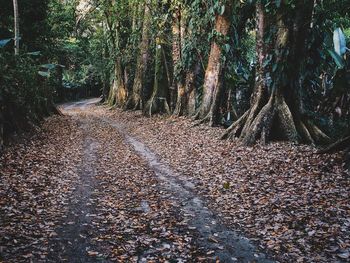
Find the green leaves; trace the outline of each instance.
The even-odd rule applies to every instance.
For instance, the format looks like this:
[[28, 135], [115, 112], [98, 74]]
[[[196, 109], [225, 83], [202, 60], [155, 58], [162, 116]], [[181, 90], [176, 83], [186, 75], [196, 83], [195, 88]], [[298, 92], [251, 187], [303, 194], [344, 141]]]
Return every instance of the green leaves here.
[[225, 44], [224, 47], [225, 52], [228, 53], [229, 52], [231, 47], [230, 46], [229, 44]]
[[222, 16], [224, 14], [225, 10], [225, 5], [222, 5], [220, 11], [219, 15]]
[[45, 71], [38, 71], [38, 74], [43, 77], [49, 78], [50, 77], [50, 73]]
[[281, 0], [276, 0], [276, 2], [275, 3], [277, 8], [279, 8], [281, 5]]
[[0, 40], [0, 48], [2, 48], [6, 46], [9, 42], [11, 42], [12, 39], [10, 38], [11, 39], [6, 39]]
[[28, 55], [34, 56], [38, 56], [41, 55], [41, 51], [34, 51], [36, 52], [31, 52], [25, 53]]
[[336, 64], [339, 68], [343, 68], [345, 66], [344, 59], [337, 53], [333, 50], [328, 49], [327, 52], [328, 50], [328, 52], [334, 60]]
[[44, 64], [39, 67], [43, 70], [38, 71], [38, 74], [43, 77], [49, 78], [50, 76], [50, 71], [58, 68], [64, 68], [64, 66], [63, 65], [55, 64]]
[[53, 64], [44, 64], [39, 67], [50, 70], [55, 69], [57, 65]]
[[334, 49], [336, 53], [340, 56], [341, 56], [344, 54], [345, 54], [347, 48], [346, 47], [346, 43], [345, 36], [341, 29], [340, 28], [336, 28], [333, 33], [333, 37]]

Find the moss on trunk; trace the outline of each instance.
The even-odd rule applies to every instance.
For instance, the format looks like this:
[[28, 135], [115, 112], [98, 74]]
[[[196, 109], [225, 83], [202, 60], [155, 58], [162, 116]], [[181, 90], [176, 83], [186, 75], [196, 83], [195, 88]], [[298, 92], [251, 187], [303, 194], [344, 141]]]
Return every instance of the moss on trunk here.
[[[203, 89], [203, 96], [200, 107], [194, 118], [203, 122], [209, 121], [212, 124], [217, 122], [217, 112], [215, 112], [219, 107], [220, 97], [222, 93], [223, 86], [222, 84], [223, 78], [222, 69], [223, 71], [222, 50], [222, 43], [220, 43], [219, 39], [215, 39], [212, 44], [207, 67], [206, 69], [204, 82]], [[215, 30], [220, 37], [224, 39], [229, 33], [232, 16], [231, 17], [232, 9], [232, 2], [227, 2], [225, 6], [225, 10], [223, 14], [217, 16], [215, 24]]]
[[151, 18], [150, 15], [149, 3], [146, 3], [144, 9], [145, 7], [144, 15], [142, 31], [142, 37], [140, 45], [140, 52], [137, 61], [134, 80], [132, 90], [124, 107], [124, 109], [129, 110], [131, 109], [136, 110], [142, 109], [144, 100], [143, 95], [144, 82], [146, 70], [149, 58], [149, 50]]
[[149, 117], [156, 113], [162, 113], [171, 114], [170, 109], [167, 101], [168, 93], [168, 87], [169, 85], [168, 80], [165, 76], [165, 66], [166, 62], [165, 60], [165, 56], [163, 56], [163, 47], [158, 37], [157, 39], [155, 55], [155, 65], [154, 80], [153, 91], [150, 99], [148, 100], [143, 109], [143, 114]]
[[[312, 143], [329, 141], [328, 137], [311, 122], [308, 118], [304, 116], [301, 107], [300, 86], [301, 66], [304, 61], [304, 55], [306, 42], [312, 15], [313, 7], [312, 1], [299, 0], [296, 6], [293, 10], [295, 18], [291, 19], [283, 5], [279, 8], [275, 14], [270, 13], [270, 17], [267, 18], [270, 22], [275, 20], [275, 26], [276, 32], [273, 46], [263, 41], [266, 33], [265, 27], [266, 14], [260, 0], [257, 5], [257, 51], [258, 62], [257, 71], [257, 82], [252, 96], [250, 109], [239, 119], [228, 128], [222, 138], [232, 138], [239, 137], [243, 144], [250, 145], [255, 143], [259, 140], [266, 142], [275, 138], [296, 142], [307, 142]], [[267, 54], [274, 55], [272, 65], [264, 66]], [[272, 80], [272, 85], [268, 86], [266, 82], [266, 77], [268, 71]], [[272, 27], [269, 33], [274, 32]]]

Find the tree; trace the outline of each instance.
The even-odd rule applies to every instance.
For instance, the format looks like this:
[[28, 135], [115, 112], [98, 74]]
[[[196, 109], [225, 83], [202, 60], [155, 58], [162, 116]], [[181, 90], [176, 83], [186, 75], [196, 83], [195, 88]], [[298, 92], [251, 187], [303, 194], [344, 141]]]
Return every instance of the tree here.
[[[281, 2], [280, 6], [271, 10], [263, 6], [261, 1], [258, 1], [257, 8], [257, 34], [258, 38], [257, 45], [257, 52], [259, 73], [258, 73], [260, 80], [255, 87], [250, 109], [226, 131], [223, 138], [239, 136], [244, 144], [250, 145], [260, 139], [265, 142], [273, 138], [280, 138], [296, 142], [307, 141], [305, 142], [323, 141], [327, 141], [328, 137], [324, 134], [313, 124], [309, 120], [303, 113], [300, 92], [303, 87], [300, 86], [300, 77], [302, 65], [305, 61], [307, 36], [310, 29], [314, 5], [312, 1], [298, 0], [292, 3]], [[266, 39], [266, 34], [273, 37], [267, 45], [262, 44], [261, 37]], [[272, 26], [268, 33], [264, 32], [267, 28], [264, 21], [266, 19]], [[271, 79], [271, 85], [266, 85], [267, 74]], [[274, 58], [267, 62], [270, 57]], [[264, 71], [268, 68], [268, 72]]]
[[125, 106], [125, 109], [129, 109], [138, 110], [143, 108], [144, 101], [143, 92], [145, 75], [150, 54], [149, 53], [150, 31], [151, 19], [150, 6], [151, 2], [147, 0], [144, 6], [144, 11], [142, 31], [141, 44], [140, 42], [139, 52], [136, 65], [135, 76], [133, 83], [133, 87]]
[[19, 17], [18, 4], [17, 0], [13, 0], [14, 16], [14, 27], [15, 31], [14, 42], [15, 55], [19, 55], [19, 48], [20, 50], [19, 42], [20, 38], [19, 27]]
[[169, 88], [171, 84], [170, 71], [168, 66], [170, 59], [170, 50], [167, 44], [167, 38], [170, 34], [170, 24], [168, 20], [168, 16], [167, 12], [168, 8], [168, 4], [159, 2], [154, 5], [154, 24], [153, 28], [155, 29], [154, 56], [154, 73], [152, 93], [150, 97], [144, 106], [143, 111], [144, 115], [149, 116], [156, 113], [161, 113], [170, 114], [169, 99]]
[[[174, 69], [174, 75], [172, 88], [176, 93], [176, 100], [174, 94], [172, 97], [171, 108], [174, 109], [174, 115], [180, 116], [182, 115], [186, 115], [187, 106], [188, 100], [188, 96], [186, 93], [186, 89], [183, 76], [184, 74], [182, 68], [182, 45], [185, 31], [184, 24], [184, 20], [181, 6], [182, 5], [178, 4], [173, 7], [172, 28], [172, 37], [173, 43], [172, 50], [172, 54]], [[173, 106], [176, 102], [176, 106], [174, 108]]]
[[199, 119], [203, 121], [210, 121], [211, 125], [216, 124], [218, 120], [217, 121], [216, 115], [220, 105], [219, 106], [220, 101], [223, 91], [223, 69], [224, 67], [222, 59], [222, 53], [225, 42], [230, 29], [232, 12], [232, 5], [231, 1], [226, 1], [226, 4], [222, 6], [223, 12], [222, 12], [216, 16], [214, 35], [215, 34], [214, 40], [212, 42], [207, 67], [205, 73], [203, 88], [203, 96], [200, 107], [194, 119]]
[[114, 59], [114, 77], [112, 86], [109, 93], [108, 100], [108, 104], [112, 106], [113, 105], [122, 108], [125, 106], [128, 94], [123, 72], [122, 57], [123, 56], [120, 35], [120, 25], [123, 21], [119, 21], [115, 18], [117, 17], [122, 20], [122, 15], [118, 14], [117, 10], [122, 11], [123, 9], [124, 2], [120, 0], [117, 4], [115, 1], [109, 1], [103, 6], [104, 10], [104, 13], [107, 26], [107, 29], [109, 33], [112, 44], [112, 52]]

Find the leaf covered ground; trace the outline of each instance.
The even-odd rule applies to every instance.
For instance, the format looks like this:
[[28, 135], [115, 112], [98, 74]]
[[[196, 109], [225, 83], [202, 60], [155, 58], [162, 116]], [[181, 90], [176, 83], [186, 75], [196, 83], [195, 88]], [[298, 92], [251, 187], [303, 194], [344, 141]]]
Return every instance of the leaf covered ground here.
[[[219, 258], [223, 262], [267, 262], [264, 253], [280, 262], [349, 262], [350, 237], [349, 176], [342, 168], [341, 156], [335, 155], [317, 155], [314, 148], [281, 143], [274, 143], [266, 146], [242, 147], [238, 143], [216, 140], [223, 130], [204, 126], [192, 127], [193, 123], [188, 119], [159, 117], [145, 118], [138, 112], [111, 111], [101, 106], [89, 107], [83, 103], [65, 107], [66, 116], [55, 116], [47, 119], [41, 131], [32, 137], [9, 147], [1, 157], [0, 176], [0, 262], [216, 262]], [[236, 235], [237, 229], [242, 237], [248, 237], [255, 245]]]
[[190, 120], [183, 118], [154, 117], [149, 119], [141, 117], [140, 113], [131, 112], [125, 113], [116, 112], [112, 115], [119, 122], [125, 123], [131, 133], [143, 141], [167, 163], [194, 184], [198, 194], [205, 197], [211, 207], [226, 223], [248, 235], [251, 239], [256, 240], [260, 248], [270, 251], [280, 262], [348, 262], [350, 258], [350, 178], [348, 173], [344, 171], [342, 155], [318, 155], [313, 147], [281, 143], [273, 143], [266, 146], [242, 147], [239, 143], [218, 140], [224, 130], [204, 126], [194, 127]]

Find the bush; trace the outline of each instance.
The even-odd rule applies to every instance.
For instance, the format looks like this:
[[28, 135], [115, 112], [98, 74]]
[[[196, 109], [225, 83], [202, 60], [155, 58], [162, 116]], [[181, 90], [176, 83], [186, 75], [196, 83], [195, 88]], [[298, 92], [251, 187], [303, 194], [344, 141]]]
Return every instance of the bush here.
[[5, 137], [14, 132], [26, 130], [34, 124], [38, 124], [43, 117], [48, 115], [52, 109], [52, 92], [49, 85], [50, 81], [38, 74], [39, 67], [38, 63], [28, 55], [13, 56], [13, 53], [4, 52], [0, 52], [0, 96], [2, 100], [1, 110], [2, 112], [2, 124]]

